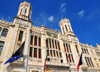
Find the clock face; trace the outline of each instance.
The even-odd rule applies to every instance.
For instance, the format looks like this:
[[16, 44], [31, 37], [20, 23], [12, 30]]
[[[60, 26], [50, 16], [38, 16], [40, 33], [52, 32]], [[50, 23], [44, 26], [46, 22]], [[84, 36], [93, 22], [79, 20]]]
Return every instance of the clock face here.
[[26, 22], [25, 21], [21, 21], [22, 24], [26, 24]]

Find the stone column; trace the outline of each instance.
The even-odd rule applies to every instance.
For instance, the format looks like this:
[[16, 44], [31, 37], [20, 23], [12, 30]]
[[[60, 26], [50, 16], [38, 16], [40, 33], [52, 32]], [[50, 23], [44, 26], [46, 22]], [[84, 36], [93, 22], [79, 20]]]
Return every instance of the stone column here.
[[8, 66], [11, 64], [8, 63], [4, 65], [4, 64], [12, 55], [16, 42], [16, 41], [18, 30], [19, 25], [17, 23], [14, 28], [12, 27], [10, 27], [10, 28], [7, 35], [5, 43], [3, 49], [2, 54], [3, 52], [3, 58], [2, 56], [3, 61], [2, 59], [2, 63], [1, 67], [0, 72], [8, 72]]
[[[46, 41], [44, 29], [46, 27], [42, 26], [41, 27], [41, 49], [42, 53], [41, 51], [42, 61], [42, 65], [44, 65], [44, 63], [46, 56]], [[42, 70], [43, 72], [43, 69]]]

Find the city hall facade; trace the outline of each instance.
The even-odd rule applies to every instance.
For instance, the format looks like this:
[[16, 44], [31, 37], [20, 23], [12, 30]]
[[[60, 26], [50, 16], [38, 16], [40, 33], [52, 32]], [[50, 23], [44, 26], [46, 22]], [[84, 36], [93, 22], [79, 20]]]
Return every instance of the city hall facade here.
[[[80, 72], [100, 72], [100, 47], [97, 43], [96, 46], [97, 47], [94, 47], [91, 45], [80, 43], [78, 37], [76, 36], [75, 35], [72, 29], [69, 19], [64, 18], [59, 22], [61, 30], [61, 33], [60, 31], [56, 31], [45, 27], [45, 26], [42, 25], [41, 27], [34, 26], [34, 25], [31, 20], [32, 7], [31, 4], [25, 1], [20, 4], [17, 16], [15, 17], [13, 23], [2, 20], [0, 20], [0, 72], [43, 72], [44, 63], [46, 56], [47, 48], [49, 44], [49, 49], [45, 67], [45, 72], [77, 72], [77, 66], [81, 53], [82, 52], [83, 52], [83, 56], [82, 58], [83, 64], [80, 66], [79, 71]], [[5, 64], [4, 64], [12, 55], [12, 54], [16, 52], [16, 51], [25, 40], [25, 44], [23, 53], [23, 57], [15, 61]]]

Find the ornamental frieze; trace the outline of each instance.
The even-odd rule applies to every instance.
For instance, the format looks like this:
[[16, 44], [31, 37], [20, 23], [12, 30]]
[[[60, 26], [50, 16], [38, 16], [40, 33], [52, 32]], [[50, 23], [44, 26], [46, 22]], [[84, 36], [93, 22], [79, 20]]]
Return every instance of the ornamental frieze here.
[[49, 33], [51, 32], [46, 32], [46, 34], [49, 38], [50, 37], [58, 39], [58, 35], [57, 34]]

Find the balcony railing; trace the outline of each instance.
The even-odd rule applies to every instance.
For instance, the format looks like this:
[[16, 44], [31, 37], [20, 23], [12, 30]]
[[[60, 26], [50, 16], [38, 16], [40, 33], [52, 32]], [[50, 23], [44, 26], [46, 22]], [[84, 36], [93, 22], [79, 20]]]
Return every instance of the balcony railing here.
[[50, 65], [61, 66], [69, 66], [69, 64], [67, 63], [61, 63], [51, 62], [47, 61], [46, 64], [46, 65]]
[[12, 66], [22, 66], [24, 62], [22, 57], [21, 59], [20, 57], [20, 59], [14, 61], [10, 63]]

